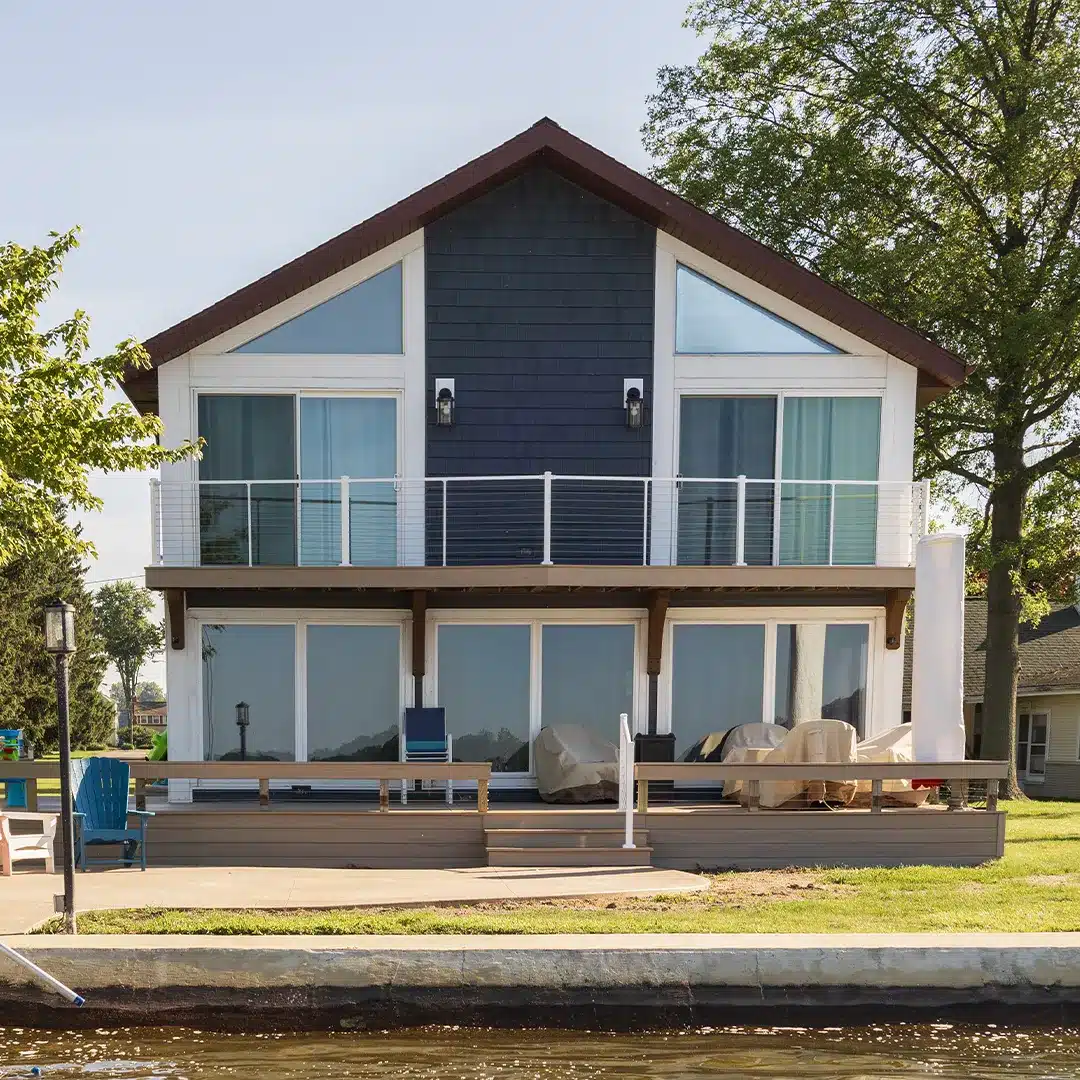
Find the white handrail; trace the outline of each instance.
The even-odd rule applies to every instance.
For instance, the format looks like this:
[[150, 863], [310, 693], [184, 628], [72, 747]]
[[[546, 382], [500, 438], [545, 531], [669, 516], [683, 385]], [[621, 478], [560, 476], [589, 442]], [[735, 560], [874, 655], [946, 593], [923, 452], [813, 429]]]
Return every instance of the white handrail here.
[[635, 849], [633, 816], [634, 810], [634, 747], [629, 728], [627, 713], [620, 713], [619, 767], [619, 808], [624, 812], [625, 831], [623, 849]]

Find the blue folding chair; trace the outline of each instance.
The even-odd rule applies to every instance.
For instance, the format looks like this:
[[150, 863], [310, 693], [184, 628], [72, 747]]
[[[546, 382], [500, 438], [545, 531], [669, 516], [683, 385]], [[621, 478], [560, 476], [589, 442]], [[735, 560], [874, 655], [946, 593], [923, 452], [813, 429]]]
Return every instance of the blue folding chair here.
[[[148, 817], [154, 816], [153, 812], [128, 810], [129, 768], [127, 762], [115, 758], [94, 757], [72, 761], [70, 773], [76, 823], [76, 864], [84, 870], [91, 865], [132, 865], [138, 848], [142, 870], [146, 869], [146, 829]], [[87, 852], [89, 846], [123, 844], [123, 858], [88, 859]], [[139, 828], [128, 828], [129, 813], [139, 818]]]
[[[445, 709], [441, 707], [407, 707], [404, 711], [404, 737], [402, 741], [402, 761], [407, 762], [417, 762], [452, 763], [452, 736], [446, 731]], [[448, 779], [446, 783], [446, 803], [453, 805], [453, 781]], [[410, 781], [402, 780], [401, 801], [403, 805], [407, 804], [407, 792]]]

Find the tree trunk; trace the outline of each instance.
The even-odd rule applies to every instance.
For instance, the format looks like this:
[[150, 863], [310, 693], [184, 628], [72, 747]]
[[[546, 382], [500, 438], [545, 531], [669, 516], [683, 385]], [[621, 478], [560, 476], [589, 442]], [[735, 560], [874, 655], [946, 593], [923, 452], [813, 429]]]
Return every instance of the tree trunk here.
[[1007, 479], [999, 485], [993, 496], [991, 545], [994, 561], [988, 577], [987, 600], [987, 632], [985, 662], [985, 686], [982, 717], [983, 723], [981, 755], [985, 760], [1009, 760], [1009, 773], [1005, 788], [1006, 798], [1023, 797], [1016, 778], [1016, 701], [1019, 672], [1019, 655], [1018, 651], [1020, 598], [1014, 585], [1013, 572], [1019, 568], [1019, 553], [1025, 493], [1020, 476], [1020, 468], [1009, 469]]

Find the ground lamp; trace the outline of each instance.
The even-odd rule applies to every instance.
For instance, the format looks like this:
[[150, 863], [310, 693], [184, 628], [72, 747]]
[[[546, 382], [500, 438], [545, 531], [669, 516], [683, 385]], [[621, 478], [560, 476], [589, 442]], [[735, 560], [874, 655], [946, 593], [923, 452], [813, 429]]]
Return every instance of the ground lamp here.
[[76, 933], [74, 898], [74, 856], [73, 813], [70, 774], [69, 675], [69, 660], [76, 650], [74, 606], [58, 600], [45, 608], [45, 634], [47, 651], [55, 656], [56, 664], [56, 682], [60, 763], [61, 811], [64, 886], [63, 911], [65, 930], [69, 933]]
[[248, 703], [241, 701], [235, 705], [236, 718], [235, 722], [239, 730], [240, 746], [240, 761], [246, 760], [246, 733], [250, 721], [249, 716], [249, 707]]

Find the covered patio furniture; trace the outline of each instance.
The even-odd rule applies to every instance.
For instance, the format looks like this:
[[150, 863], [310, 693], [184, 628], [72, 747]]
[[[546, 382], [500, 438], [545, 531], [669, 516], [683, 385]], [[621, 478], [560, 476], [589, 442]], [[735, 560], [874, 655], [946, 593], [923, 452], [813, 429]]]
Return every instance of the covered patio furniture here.
[[534, 742], [534, 757], [539, 793], [542, 800], [553, 803], [579, 803], [617, 800], [619, 788], [617, 747], [585, 727], [571, 724], [557, 724], [542, 729]]
[[[786, 735], [782, 743], [769, 752], [763, 759], [764, 763], [782, 762], [804, 764], [823, 763], [856, 764], [856, 729], [844, 721], [820, 719], [798, 722]], [[760, 803], [762, 807], [776, 808], [797, 800], [813, 805], [847, 805], [853, 800], [856, 792], [856, 781], [818, 781], [810, 780], [762, 781], [760, 787]]]
[[[915, 761], [911, 724], [902, 724], [889, 729], [872, 738], [858, 743], [856, 749], [858, 761], [868, 763], [911, 762]], [[911, 780], [900, 779], [882, 781], [883, 803], [901, 806], [920, 806], [926, 801], [930, 793], [930, 787], [914, 788]], [[870, 805], [871, 781], [861, 779], [858, 783], [856, 800], [859, 804]]]
[[[146, 825], [153, 812], [128, 809], [129, 769], [127, 762], [114, 758], [95, 757], [75, 760], [71, 763], [71, 781], [76, 829], [76, 865], [84, 870], [91, 865], [118, 865], [131, 866], [138, 850], [141, 869], [146, 870]], [[123, 857], [89, 859], [88, 849], [96, 846], [122, 844]], [[138, 818], [138, 828], [129, 828], [129, 815]]]

